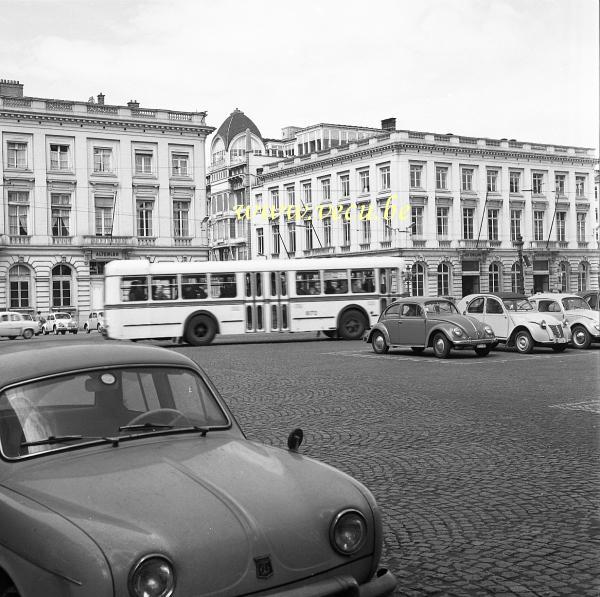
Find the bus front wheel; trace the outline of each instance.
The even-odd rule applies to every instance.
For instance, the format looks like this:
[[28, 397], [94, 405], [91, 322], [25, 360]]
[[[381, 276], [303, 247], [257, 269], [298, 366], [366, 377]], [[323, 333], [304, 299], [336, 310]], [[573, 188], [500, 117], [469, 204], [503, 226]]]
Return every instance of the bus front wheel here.
[[339, 326], [339, 334], [343, 339], [350, 340], [354, 340], [361, 339], [366, 328], [366, 324], [364, 316], [358, 310], [349, 310], [342, 315]]
[[212, 341], [216, 333], [216, 326], [214, 320], [205, 315], [198, 315], [193, 317], [188, 323], [186, 328], [185, 337], [186, 342], [195, 346], [207, 345]]

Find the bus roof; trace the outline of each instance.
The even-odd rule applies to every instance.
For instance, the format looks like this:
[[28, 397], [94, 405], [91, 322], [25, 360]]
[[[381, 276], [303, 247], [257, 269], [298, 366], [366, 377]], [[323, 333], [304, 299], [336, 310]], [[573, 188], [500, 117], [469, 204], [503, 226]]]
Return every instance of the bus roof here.
[[162, 275], [184, 273], [226, 273], [260, 271], [264, 272], [328, 269], [372, 268], [376, 267], [385, 268], [404, 268], [404, 259], [400, 257], [365, 257], [356, 257], [314, 258], [306, 259], [273, 259], [222, 261], [168, 262], [158, 262], [152, 263], [147, 260], [118, 260], [107, 263], [105, 270], [105, 276], [144, 275]]

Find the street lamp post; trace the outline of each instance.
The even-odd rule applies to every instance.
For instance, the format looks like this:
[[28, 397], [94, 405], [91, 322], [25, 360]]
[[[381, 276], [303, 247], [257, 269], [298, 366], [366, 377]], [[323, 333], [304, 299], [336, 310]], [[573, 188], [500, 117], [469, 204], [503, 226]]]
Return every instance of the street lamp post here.
[[517, 293], [523, 295], [525, 294], [524, 275], [523, 247], [524, 245], [523, 237], [519, 235], [515, 239], [514, 244], [517, 249], [518, 257], [518, 264]]

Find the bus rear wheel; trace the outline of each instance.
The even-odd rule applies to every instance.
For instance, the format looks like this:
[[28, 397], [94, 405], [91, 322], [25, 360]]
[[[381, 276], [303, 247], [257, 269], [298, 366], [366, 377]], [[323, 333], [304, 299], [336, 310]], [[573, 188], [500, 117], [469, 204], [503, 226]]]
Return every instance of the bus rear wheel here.
[[213, 319], [205, 315], [198, 315], [191, 318], [186, 327], [185, 336], [186, 343], [196, 346], [207, 345], [212, 341], [216, 333], [216, 326]]
[[361, 339], [366, 328], [366, 324], [364, 316], [358, 310], [349, 310], [342, 315], [339, 326], [339, 334], [343, 339], [350, 340], [354, 340]]

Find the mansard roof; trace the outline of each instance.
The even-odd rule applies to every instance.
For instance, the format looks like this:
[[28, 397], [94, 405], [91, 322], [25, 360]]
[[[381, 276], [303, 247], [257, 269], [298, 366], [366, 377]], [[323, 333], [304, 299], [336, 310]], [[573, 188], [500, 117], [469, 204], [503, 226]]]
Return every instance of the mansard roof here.
[[240, 110], [236, 108], [221, 125], [216, 133], [216, 137], [221, 137], [225, 146], [225, 150], [228, 150], [231, 142], [237, 135], [246, 131], [247, 129], [262, 140], [262, 136], [258, 128], [251, 119]]

